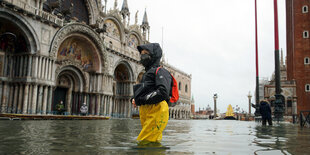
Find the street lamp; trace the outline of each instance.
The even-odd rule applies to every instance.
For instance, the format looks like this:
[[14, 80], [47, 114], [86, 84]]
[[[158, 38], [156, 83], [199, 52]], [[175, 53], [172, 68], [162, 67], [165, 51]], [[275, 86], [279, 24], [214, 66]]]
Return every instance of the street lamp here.
[[216, 101], [218, 97], [217, 93], [215, 93], [213, 97], [214, 99], [214, 120], [216, 117], [217, 112]]
[[250, 117], [251, 114], [251, 108], [252, 104], [251, 106], [251, 100], [252, 96], [250, 90], [248, 95], [249, 103], [249, 112], [248, 110], [249, 114]]

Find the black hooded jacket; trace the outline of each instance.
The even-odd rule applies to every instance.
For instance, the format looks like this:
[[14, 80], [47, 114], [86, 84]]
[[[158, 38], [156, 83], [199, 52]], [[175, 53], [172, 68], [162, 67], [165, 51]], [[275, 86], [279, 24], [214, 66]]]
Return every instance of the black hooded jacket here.
[[260, 110], [259, 108], [260, 112], [260, 113], [262, 117], [262, 119], [271, 119], [271, 109], [269, 104], [265, 101], [261, 101], [260, 106]]
[[[170, 73], [165, 69], [161, 67], [162, 68], [157, 68], [161, 66], [160, 65], [160, 60], [162, 56], [162, 51], [158, 43], [149, 43], [151, 44], [147, 44], [141, 45], [137, 47], [140, 53], [141, 53], [142, 50], [147, 50], [150, 54], [151, 58], [151, 62], [149, 66], [144, 66], [146, 72], [144, 73], [141, 81], [140, 84], [134, 85], [134, 97], [136, 105], [152, 104], [156, 104], [164, 100], [169, 101], [169, 98], [171, 90], [172, 78]], [[156, 74], [156, 69], [158, 70]]]

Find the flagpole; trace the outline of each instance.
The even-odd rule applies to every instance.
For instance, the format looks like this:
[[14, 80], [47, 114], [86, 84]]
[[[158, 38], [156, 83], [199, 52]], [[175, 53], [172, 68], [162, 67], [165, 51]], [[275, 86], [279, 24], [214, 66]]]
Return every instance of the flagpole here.
[[280, 70], [279, 49], [279, 41], [278, 22], [278, 11], [277, 0], [274, 0], [274, 27], [275, 45], [275, 92], [275, 98], [276, 98], [275, 102], [274, 115], [278, 122], [279, 121], [283, 119], [284, 107], [284, 97], [285, 96], [281, 95]]
[[256, 111], [255, 112], [255, 116], [258, 116], [260, 114], [259, 111], [259, 74], [258, 59], [258, 40], [257, 25], [257, 0], [255, 0], [255, 43], [256, 59], [256, 96], [255, 94], [256, 98], [256, 102], [255, 107]]

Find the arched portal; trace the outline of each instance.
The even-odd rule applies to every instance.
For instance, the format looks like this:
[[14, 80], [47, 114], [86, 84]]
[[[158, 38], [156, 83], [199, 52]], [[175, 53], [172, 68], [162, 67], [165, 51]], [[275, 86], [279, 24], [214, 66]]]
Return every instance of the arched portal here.
[[83, 96], [84, 96], [82, 92], [83, 92], [85, 83], [85, 78], [79, 69], [76, 68], [72, 66], [67, 66], [63, 68], [62, 68], [57, 77], [56, 82], [56, 87], [54, 90], [52, 109], [53, 113], [57, 112], [56, 111], [56, 105], [61, 101], [63, 101], [65, 108], [66, 115], [67, 114], [75, 114], [75, 115], [79, 114], [79, 108], [84, 100]]
[[131, 117], [131, 106], [130, 99], [132, 95], [132, 72], [129, 66], [126, 62], [122, 62], [115, 68], [114, 75], [114, 83], [113, 88], [114, 92], [115, 100], [112, 110], [112, 115], [115, 117]]

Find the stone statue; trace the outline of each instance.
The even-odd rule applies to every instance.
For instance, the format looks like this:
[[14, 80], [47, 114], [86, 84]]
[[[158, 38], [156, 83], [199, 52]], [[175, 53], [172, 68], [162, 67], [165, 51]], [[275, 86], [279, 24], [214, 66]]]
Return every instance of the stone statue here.
[[114, 4], [114, 8], [116, 11], [117, 8], [117, 4], [118, 6], [117, 1], [118, 0], [115, 0]]
[[135, 15], [135, 25], [137, 25], [138, 21], [138, 14], [139, 10], [138, 9]]

